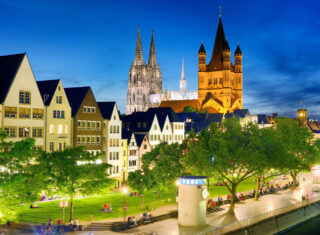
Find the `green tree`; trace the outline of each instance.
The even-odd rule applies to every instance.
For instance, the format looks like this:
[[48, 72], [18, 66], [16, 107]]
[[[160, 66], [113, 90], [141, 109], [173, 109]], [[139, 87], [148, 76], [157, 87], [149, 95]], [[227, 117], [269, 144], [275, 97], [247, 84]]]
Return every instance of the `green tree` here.
[[283, 159], [285, 164], [283, 168], [289, 173], [292, 178], [293, 183], [292, 185], [292, 189], [295, 189], [297, 180], [297, 174], [302, 171], [310, 171], [311, 166], [318, 161], [319, 157], [319, 140], [314, 141], [313, 139], [314, 137], [308, 128], [303, 126], [299, 126], [299, 124], [297, 120], [286, 118], [277, 119], [277, 126], [276, 130], [279, 137], [279, 142], [283, 149], [283, 153], [281, 158]]
[[[237, 189], [237, 186], [243, 181], [253, 176], [255, 171], [256, 164], [259, 160], [259, 156], [262, 148], [261, 139], [259, 136], [259, 130], [258, 126], [251, 123], [243, 127], [241, 126], [239, 120], [233, 118], [224, 120], [222, 123], [211, 123], [208, 129], [201, 132], [196, 141], [190, 142], [189, 151], [187, 155], [188, 160], [185, 162], [188, 162], [187, 167], [193, 172], [202, 172], [204, 167], [208, 168], [208, 172], [211, 170], [219, 176], [227, 188], [231, 195], [229, 212], [234, 213], [234, 206]], [[213, 156], [214, 158], [213, 165], [209, 164]], [[198, 162], [203, 162], [202, 164], [198, 164]], [[199, 160], [195, 161], [198, 156]]]
[[191, 113], [198, 112], [198, 110], [191, 106], [186, 106], [185, 108], [184, 106], [183, 112], [186, 113]]
[[44, 153], [41, 155], [40, 162], [41, 167], [48, 169], [49, 178], [48, 185], [53, 185], [57, 191], [70, 197], [70, 220], [73, 219], [74, 198], [77, 193], [84, 195], [90, 195], [102, 192], [107, 188], [111, 186], [114, 181], [108, 178], [107, 170], [112, 166], [106, 163], [97, 164], [97, 160], [101, 159], [101, 155], [95, 155], [86, 151], [83, 147], [76, 147], [74, 148], [68, 148], [62, 151], [58, 151], [49, 153]]
[[7, 136], [6, 132], [0, 129], [0, 202], [0, 214], [5, 215], [4, 217], [12, 219], [14, 214], [10, 209], [10, 207], [19, 203], [24, 202], [24, 203], [33, 202], [38, 199], [42, 186], [42, 181], [38, 179], [43, 173], [34, 170], [37, 159], [38, 153], [33, 150], [35, 140], [31, 138], [27, 138], [17, 142], [10, 142], [6, 141]]

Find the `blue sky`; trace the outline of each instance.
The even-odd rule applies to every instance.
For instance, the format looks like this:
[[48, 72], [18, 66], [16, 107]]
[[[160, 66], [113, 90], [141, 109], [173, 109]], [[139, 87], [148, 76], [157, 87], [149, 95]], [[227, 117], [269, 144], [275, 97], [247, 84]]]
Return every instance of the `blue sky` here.
[[219, 17], [219, 5], [222, 5], [222, 19], [226, 35], [233, 54], [238, 41], [243, 52], [244, 92], [244, 108], [249, 108], [252, 113], [269, 113], [276, 112], [280, 114], [294, 116], [302, 99], [310, 115], [320, 115], [320, 3], [316, 0], [301, 1], [295, 0], [265, 0], [261, 1], [205, 0], [201, 1], [189, 0], [136, 1], [86, 0], [45, 0], [0, 0], [0, 33], [0, 55], [27, 52], [37, 80], [61, 78], [65, 87], [91, 85], [97, 100], [116, 100], [121, 111], [125, 111], [128, 72], [134, 57], [137, 32], [137, 26], [141, 27], [142, 46], [145, 60], [147, 60], [152, 32], [154, 29], [157, 58], [163, 75], [163, 87], [170, 89], [178, 89], [182, 59], [184, 58], [189, 90], [197, 90], [197, 53], [202, 40], [207, 52], [207, 63], [210, 59]]

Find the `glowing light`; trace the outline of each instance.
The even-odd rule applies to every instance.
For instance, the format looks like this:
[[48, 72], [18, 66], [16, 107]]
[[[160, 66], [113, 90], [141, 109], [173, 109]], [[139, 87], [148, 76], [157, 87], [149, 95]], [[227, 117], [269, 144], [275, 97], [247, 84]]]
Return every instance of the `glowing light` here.
[[275, 169], [271, 168], [271, 172], [274, 172], [274, 170]]
[[125, 195], [128, 191], [129, 190], [125, 187], [122, 189], [122, 193]]
[[236, 177], [237, 177], [237, 173], [234, 173], [233, 176]]
[[180, 185], [180, 181], [178, 180], [175, 182], [177, 187], [178, 186]]

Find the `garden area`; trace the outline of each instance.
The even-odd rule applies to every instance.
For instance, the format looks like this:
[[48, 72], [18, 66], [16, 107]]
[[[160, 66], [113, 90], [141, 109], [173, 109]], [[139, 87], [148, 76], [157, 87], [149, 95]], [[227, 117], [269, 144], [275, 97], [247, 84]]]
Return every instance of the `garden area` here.
[[[123, 218], [123, 209], [124, 197], [121, 192], [113, 192], [102, 196], [92, 197], [88, 198], [74, 199], [74, 218], [77, 218], [81, 221], [89, 221], [93, 215], [94, 220], [100, 220], [116, 218]], [[59, 200], [54, 201], [47, 201], [38, 203], [39, 208], [35, 209], [30, 209], [30, 205], [28, 204], [16, 207], [15, 210], [17, 218], [17, 222], [40, 223], [46, 223], [51, 215], [55, 221], [59, 218], [62, 220], [62, 208], [59, 207]], [[170, 192], [160, 192], [160, 199], [157, 193], [151, 192], [144, 192], [143, 209], [141, 209], [141, 204], [140, 197], [134, 196], [126, 196], [127, 210], [127, 215], [130, 215], [140, 213], [146, 210], [146, 204], [152, 210], [162, 206], [176, 203], [175, 201], [176, 193], [172, 191]], [[209, 191], [210, 193], [210, 197], [220, 196], [229, 194], [227, 188], [224, 186], [214, 186], [213, 181]], [[251, 190], [255, 187], [255, 182], [250, 178], [239, 185], [238, 190], [239, 192]], [[112, 213], [102, 213], [101, 210], [105, 202], [109, 204], [111, 201], [112, 207]], [[69, 214], [70, 207], [65, 208], [65, 221], [69, 221], [70, 212]]]

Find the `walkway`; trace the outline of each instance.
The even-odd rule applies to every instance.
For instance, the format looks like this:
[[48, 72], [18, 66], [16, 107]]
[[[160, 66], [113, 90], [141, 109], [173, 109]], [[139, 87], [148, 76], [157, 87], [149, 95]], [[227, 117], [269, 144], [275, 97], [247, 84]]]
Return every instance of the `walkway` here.
[[[180, 234], [187, 235], [193, 235], [199, 233], [208, 231], [218, 227], [261, 214], [296, 203], [297, 202], [301, 201], [301, 196], [307, 194], [312, 197], [316, 196], [320, 196], [320, 193], [312, 193], [312, 177], [310, 173], [300, 174], [299, 177], [300, 187], [294, 191], [289, 190], [275, 194], [266, 195], [262, 197], [257, 202], [251, 199], [236, 204], [235, 210], [235, 214], [231, 215], [227, 213], [228, 205], [223, 206], [226, 210], [207, 215], [207, 226], [199, 228], [185, 228], [179, 227], [177, 219], [170, 219], [139, 227], [131, 230], [119, 233], [108, 231], [107, 234], [114, 235], [124, 233], [128, 234], [145, 235], [149, 234], [156, 235], [176, 235]], [[106, 232], [94, 232], [93, 235], [101, 235], [106, 234]], [[87, 232], [79, 232], [75, 234], [88, 235], [89, 233]], [[282, 180], [279, 178], [274, 181]]]

